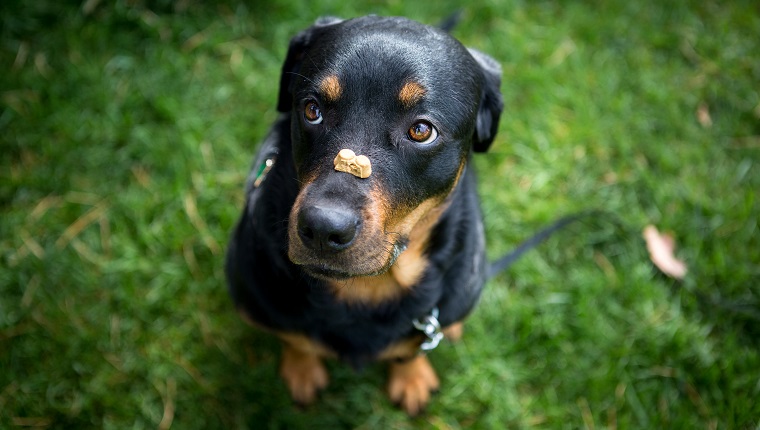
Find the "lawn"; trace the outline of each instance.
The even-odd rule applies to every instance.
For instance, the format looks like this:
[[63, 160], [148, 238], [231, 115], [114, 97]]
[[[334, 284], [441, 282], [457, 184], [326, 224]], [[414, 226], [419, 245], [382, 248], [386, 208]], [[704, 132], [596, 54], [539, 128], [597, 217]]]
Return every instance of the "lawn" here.
[[[442, 388], [424, 414], [412, 420], [391, 405], [384, 393], [385, 368], [379, 364], [360, 371], [329, 362], [332, 381], [315, 406], [295, 408], [277, 375], [278, 341], [241, 323], [226, 293], [223, 271], [224, 248], [243, 204], [243, 186], [254, 150], [273, 120], [280, 68], [290, 37], [321, 15], [400, 15], [435, 24], [460, 7], [457, 2], [389, 2], [221, 1], [4, 1], [0, 5], [0, 427], [216, 429], [241, 428], [642, 428], [760, 429], [760, 11], [755, 1], [470, 1], [453, 35], [502, 63], [505, 106], [499, 133], [490, 153], [475, 156], [491, 258], [496, 258], [560, 215], [593, 209], [601, 211], [562, 230], [489, 283], [458, 344], [445, 343], [429, 356], [441, 376]], [[664, 276], [651, 264], [641, 233], [649, 223], [672, 235], [689, 270], [683, 281]]]

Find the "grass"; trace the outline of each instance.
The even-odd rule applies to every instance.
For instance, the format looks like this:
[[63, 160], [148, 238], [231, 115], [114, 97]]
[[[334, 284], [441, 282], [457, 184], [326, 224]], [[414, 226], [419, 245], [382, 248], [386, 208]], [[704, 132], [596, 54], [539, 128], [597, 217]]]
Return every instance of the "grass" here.
[[[753, 2], [526, 2], [511, 0], [469, 2], [455, 35], [466, 44], [494, 56], [504, 67], [505, 108], [500, 133], [490, 153], [477, 157], [490, 254], [494, 258], [561, 214], [592, 208], [608, 213], [565, 229], [490, 283], [459, 344], [445, 344], [430, 356], [444, 385], [425, 415], [411, 420], [390, 405], [383, 392], [385, 372], [381, 365], [358, 372], [330, 362], [331, 384], [317, 404], [304, 410], [293, 407], [277, 374], [278, 342], [243, 326], [235, 314], [225, 291], [222, 267], [225, 243], [242, 205], [242, 187], [253, 152], [273, 119], [279, 71], [289, 38], [320, 15], [398, 14], [434, 24], [457, 8], [456, 2], [371, 2], [364, 5], [342, 2], [269, 1], [264, 5], [219, 1], [15, 2], [0, 4], [0, 428], [437, 428], [760, 428], [760, 201], [760, 14]], [[652, 269], [640, 233], [648, 222], [673, 233], [690, 270], [683, 282], [671, 280]]]

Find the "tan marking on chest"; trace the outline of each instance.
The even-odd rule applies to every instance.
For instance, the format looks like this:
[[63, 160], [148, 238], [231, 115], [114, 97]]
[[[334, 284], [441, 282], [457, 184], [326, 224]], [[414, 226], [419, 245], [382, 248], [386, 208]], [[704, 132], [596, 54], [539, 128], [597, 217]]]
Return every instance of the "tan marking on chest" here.
[[357, 303], [370, 304], [374, 305], [398, 298], [409, 289], [399, 284], [390, 271], [376, 276], [369, 276], [355, 277], [344, 280], [334, 280], [328, 282], [334, 293], [337, 299], [351, 303]]
[[440, 217], [448, 206], [448, 202], [441, 202], [437, 199], [431, 199], [422, 204], [398, 224], [391, 227], [391, 231], [405, 230], [411, 225], [411, 231], [409, 235], [409, 243], [407, 249], [399, 257], [390, 271], [400, 284], [409, 287], [419, 282], [428, 266], [428, 260], [426, 254], [427, 248], [432, 231]]

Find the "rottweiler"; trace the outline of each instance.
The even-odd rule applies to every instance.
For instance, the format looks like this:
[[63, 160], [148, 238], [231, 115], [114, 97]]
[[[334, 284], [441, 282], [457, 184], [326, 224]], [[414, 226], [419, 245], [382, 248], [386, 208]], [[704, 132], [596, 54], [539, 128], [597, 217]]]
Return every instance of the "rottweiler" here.
[[228, 248], [226, 270], [230, 293], [243, 319], [278, 336], [284, 343], [279, 371], [296, 403], [309, 404], [329, 381], [322, 359], [337, 358], [359, 367], [377, 359], [390, 362], [388, 389], [389, 397], [411, 415], [421, 412], [440, 383], [425, 354], [445, 336], [459, 338], [463, 320], [477, 303], [488, 274], [483, 224], [471, 159], [473, 152], [486, 152], [495, 136], [504, 102], [500, 93], [501, 67], [484, 53], [466, 48], [444, 30], [399, 17], [368, 16], [354, 19], [322, 18], [291, 40], [281, 73], [277, 109], [280, 113], [260, 148], [247, 183], [245, 206]]

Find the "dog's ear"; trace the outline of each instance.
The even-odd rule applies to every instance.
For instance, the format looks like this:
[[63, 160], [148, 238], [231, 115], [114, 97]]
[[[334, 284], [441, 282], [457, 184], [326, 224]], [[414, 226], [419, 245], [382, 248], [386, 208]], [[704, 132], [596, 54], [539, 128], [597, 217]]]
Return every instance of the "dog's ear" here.
[[292, 107], [292, 98], [294, 77], [300, 69], [306, 52], [313, 42], [319, 30], [324, 27], [338, 23], [343, 20], [335, 17], [321, 17], [312, 26], [304, 30], [291, 39], [285, 61], [282, 68], [277, 109], [281, 112], [289, 112]]
[[467, 49], [477, 62], [484, 76], [484, 85], [482, 91], [480, 105], [478, 111], [476, 123], [476, 128], [473, 140], [473, 148], [475, 152], [486, 152], [493, 141], [497, 132], [500, 118], [503, 107], [503, 98], [500, 91], [501, 77], [502, 72], [501, 67], [494, 59], [474, 49]]

